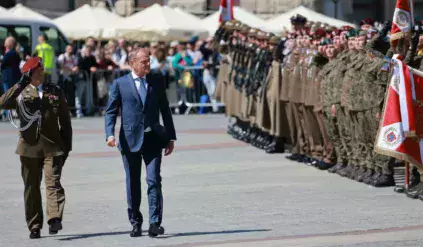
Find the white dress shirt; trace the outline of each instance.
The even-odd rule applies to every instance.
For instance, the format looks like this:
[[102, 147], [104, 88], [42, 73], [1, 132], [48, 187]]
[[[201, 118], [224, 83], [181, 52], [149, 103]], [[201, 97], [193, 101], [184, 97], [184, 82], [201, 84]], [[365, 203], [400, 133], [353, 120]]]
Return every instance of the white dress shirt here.
[[[42, 84], [41, 84], [37, 87], [38, 89], [37, 90], [39, 98], [42, 99], [43, 95], [43, 93]], [[32, 87], [32, 88], [36, 89], [36, 87], [34, 85], [30, 84]]]

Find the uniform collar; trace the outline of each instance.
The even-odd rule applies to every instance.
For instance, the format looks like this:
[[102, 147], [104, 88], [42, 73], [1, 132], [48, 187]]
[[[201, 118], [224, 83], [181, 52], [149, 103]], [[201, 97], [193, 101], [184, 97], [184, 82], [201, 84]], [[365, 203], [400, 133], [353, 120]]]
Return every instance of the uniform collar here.
[[44, 90], [43, 89], [43, 84], [41, 84], [37, 87], [33, 86], [35, 85], [29, 84], [33, 89], [39, 88], [37, 89], [40, 91]]

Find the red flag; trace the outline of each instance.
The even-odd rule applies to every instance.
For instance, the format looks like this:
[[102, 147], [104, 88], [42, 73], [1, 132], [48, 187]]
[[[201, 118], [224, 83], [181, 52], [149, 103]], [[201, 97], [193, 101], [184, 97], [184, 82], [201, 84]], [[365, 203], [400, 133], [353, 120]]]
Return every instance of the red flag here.
[[233, 20], [234, 19], [233, 10], [233, 5], [232, 0], [221, 0], [219, 8], [220, 14], [219, 19], [219, 23], [221, 23], [223, 21]]
[[401, 60], [393, 59], [394, 63], [394, 68], [393, 73], [388, 90], [381, 122], [375, 144], [375, 152], [400, 159], [423, 167], [423, 140], [419, 139], [423, 137], [422, 116], [423, 118], [423, 78], [412, 73], [407, 66]]
[[411, 35], [411, 31], [414, 24], [413, 5], [413, 0], [397, 0], [396, 6], [393, 18], [392, 26], [391, 31], [391, 42], [393, 43], [397, 40], [405, 37]]

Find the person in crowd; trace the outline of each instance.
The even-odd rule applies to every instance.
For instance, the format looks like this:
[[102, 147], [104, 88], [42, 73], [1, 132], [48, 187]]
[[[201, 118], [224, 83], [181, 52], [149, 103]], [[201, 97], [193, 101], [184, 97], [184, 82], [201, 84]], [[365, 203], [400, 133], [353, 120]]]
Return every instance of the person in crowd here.
[[44, 67], [45, 79], [47, 82], [51, 82], [51, 77], [55, 63], [54, 59], [55, 53], [54, 49], [51, 45], [47, 43], [47, 37], [44, 33], [38, 37], [38, 44], [35, 49], [33, 55], [33, 56], [37, 56], [41, 58]]
[[[173, 151], [176, 134], [168, 100], [166, 95], [164, 83], [161, 76], [150, 72], [150, 55], [148, 49], [141, 48], [130, 52], [129, 61], [132, 71], [128, 74], [115, 80], [110, 91], [110, 96], [107, 107], [105, 117], [106, 144], [110, 147], [118, 147], [122, 156], [126, 177], [127, 202], [128, 208], [127, 212], [129, 220], [133, 228], [130, 234], [131, 237], [138, 237], [142, 235], [143, 216], [140, 211], [141, 197], [141, 167], [143, 159], [146, 166], [146, 180], [148, 185], [149, 221], [150, 226], [148, 232], [149, 237], [155, 237], [164, 233], [164, 229], [161, 225], [163, 214], [163, 201], [161, 177], [160, 173], [162, 157], [162, 150], [165, 149], [164, 155], [168, 157]], [[121, 129], [118, 142], [115, 136], [115, 127], [119, 112], [121, 112]], [[161, 114], [164, 126], [160, 125], [159, 115]]]
[[73, 53], [73, 47], [72, 45], [68, 45], [67, 44], [65, 53], [59, 55], [58, 59], [58, 63], [60, 70], [59, 84], [60, 86], [63, 90], [67, 99], [69, 98], [69, 94], [71, 90], [73, 90], [74, 85], [73, 83], [73, 79], [74, 75], [78, 70], [78, 63], [77, 58]]
[[[15, 38], [10, 36], [6, 38], [4, 45], [5, 49], [5, 53], [1, 60], [1, 81], [2, 87], [4, 94], [10, 88], [18, 82], [21, 76], [20, 67], [21, 58], [18, 54], [15, 49], [16, 45], [16, 41]], [[8, 112], [6, 109], [3, 113], [3, 120], [7, 120], [6, 119]]]
[[[75, 102], [76, 112], [78, 119], [84, 116], [82, 109], [82, 97], [86, 88], [87, 88], [87, 83], [95, 83], [90, 81], [91, 73], [96, 72], [98, 67], [97, 62], [95, 58], [92, 54], [92, 46], [86, 46], [83, 53], [79, 55], [78, 60], [78, 70], [80, 71], [76, 85]], [[90, 102], [93, 97], [93, 92], [95, 95], [95, 90], [92, 92], [86, 92], [86, 98], [85, 105], [90, 107]], [[95, 86], [91, 88], [96, 88]]]
[[205, 85], [209, 99], [212, 104], [213, 113], [218, 111], [217, 101], [213, 97], [216, 86], [216, 78], [218, 71], [217, 67], [219, 63], [219, 53], [214, 50], [212, 44], [213, 39], [210, 37], [203, 43], [199, 49], [201, 51], [203, 64], [203, 84]]
[[165, 54], [163, 48], [159, 48], [157, 43], [152, 43], [150, 47], [150, 64], [151, 72], [154, 73], [161, 73], [164, 77], [167, 74], [169, 67], [167, 63]]
[[97, 68], [103, 70], [110, 70], [117, 69], [120, 67], [112, 60], [112, 56], [110, 52], [104, 49], [101, 49], [99, 52], [97, 62]]

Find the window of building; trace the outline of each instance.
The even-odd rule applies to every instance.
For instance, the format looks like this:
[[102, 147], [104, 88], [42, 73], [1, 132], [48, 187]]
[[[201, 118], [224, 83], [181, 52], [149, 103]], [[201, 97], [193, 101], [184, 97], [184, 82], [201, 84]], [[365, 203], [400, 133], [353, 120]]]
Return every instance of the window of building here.
[[67, 44], [68, 44], [66, 40], [62, 34], [55, 28], [51, 27], [42, 27], [44, 26], [40, 27], [40, 32], [46, 36], [47, 38], [47, 43], [50, 44], [53, 48], [57, 56], [64, 52]]
[[0, 44], [2, 48], [1, 50], [2, 54], [4, 51], [4, 47], [3, 47], [5, 39], [9, 36], [11, 36], [15, 37], [16, 41], [17, 41], [19, 50], [22, 52], [22, 55], [27, 55], [31, 53], [32, 42], [31, 31], [31, 27], [29, 26], [4, 25], [0, 25]]

